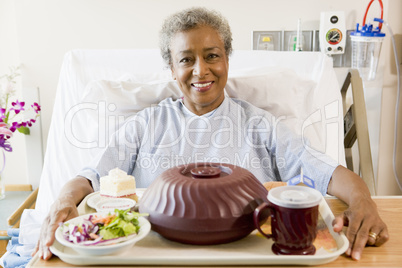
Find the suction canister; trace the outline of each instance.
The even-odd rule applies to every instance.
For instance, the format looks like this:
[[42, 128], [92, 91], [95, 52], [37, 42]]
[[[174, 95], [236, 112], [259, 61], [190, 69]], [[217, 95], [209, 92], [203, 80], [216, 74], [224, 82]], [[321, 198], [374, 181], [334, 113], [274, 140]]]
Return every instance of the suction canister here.
[[350, 33], [352, 44], [352, 68], [358, 69], [361, 76], [363, 80], [374, 80], [376, 75], [377, 68], [383, 39], [384, 39], [385, 35], [378, 27], [374, 28], [372, 24], [365, 24], [359, 31], [359, 24], [357, 24], [356, 31]]
[[374, 28], [373, 24], [371, 23], [366, 24], [366, 18], [372, 3], [375, 1], [371, 0], [368, 5], [364, 16], [361, 30], [359, 30], [359, 23], [356, 27], [356, 30], [350, 34], [351, 38], [352, 48], [352, 68], [357, 69], [359, 72], [362, 79], [367, 81], [376, 79], [375, 78], [382, 44], [385, 34], [381, 32], [383, 16], [383, 5], [382, 0], [378, 0], [381, 10], [381, 19], [375, 18], [374, 17], [374, 21], [379, 22], [378, 27]]

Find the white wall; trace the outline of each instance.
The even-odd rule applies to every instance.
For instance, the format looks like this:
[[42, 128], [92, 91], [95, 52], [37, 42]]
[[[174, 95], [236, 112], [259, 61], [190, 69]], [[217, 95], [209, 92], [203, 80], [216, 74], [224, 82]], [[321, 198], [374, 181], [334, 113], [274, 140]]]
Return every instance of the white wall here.
[[[296, 30], [298, 17], [302, 19], [302, 29], [319, 29], [320, 11], [342, 10], [346, 12], [346, 25], [349, 30], [355, 28], [356, 22], [361, 22], [369, 0], [320, 0], [252, 0], [244, 1], [222, 0], [170, 0], [46, 0], [0, 0], [0, 12], [15, 16], [7, 18], [7, 26], [3, 25], [5, 18], [1, 17], [0, 30], [7, 28], [6, 33], [12, 41], [10, 46], [0, 43], [1, 58], [0, 71], [19, 60], [22, 67], [22, 86], [29, 89], [39, 87], [42, 107], [43, 149], [46, 150], [47, 133], [49, 129], [59, 72], [64, 54], [69, 50], [77, 48], [157, 48], [158, 32], [163, 19], [169, 14], [186, 7], [199, 5], [217, 9], [227, 17], [232, 27], [235, 49], [251, 49], [251, 36], [253, 30]], [[396, 85], [395, 75], [391, 75], [389, 66], [390, 48], [389, 43], [384, 43], [381, 59], [385, 73], [387, 97], [383, 99], [383, 107], [391, 111], [395, 101]], [[384, 0], [385, 9], [384, 18], [389, 19], [396, 33], [401, 33], [401, 17], [402, 9], [400, 0]], [[26, 160], [10, 160], [7, 165], [18, 166], [20, 174], [16, 175], [14, 167], [11, 171], [17, 183], [36, 183], [38, 175], [28, 179], [28, 174], [33, 174], [31, 166], [28, 173]], [[384, 131], [381, 132], [381, 140], [393, 140], [391, 124], [383, 122]], [[374, 17], [379, 14], [378, 3], [374, 3], [370, 12]], [[389, 160], [389, 147], [393, 145], [387, 144], [383, 159]], [[26, 158], [24, 153], [19, 153], [18, 159]], [[385, 175], [392, 180], [394, 175], [388, 173]], [[389, 114], [386, 119], [390, 121], [393, 116]], [[379, 170], [389, 169], [380, 167]], [[388, 14], [393, 18], [388, 18]]]
[[[18, 35], [16, 26], [15, 5], [13, 1], [9, 1], [1, 0], [0, 3], [0, 75], [2, 75], [9, 72], [9, 66], [17, 66], [21, 61], [19, 56]], [[26, 145], [24, 136], [16, 134], [11, 140], [11, 144], [13, 149], [13, 153], [5, 152], [6, 160], [6, 165], [2, 174], [1, 174], [7, 184], [20, 183], [26, 183], [27, 179], [27, 159], [25, 156], [25, 151]], [[21, 79], [17, 79], [18, 86], [17, 89], [17, 97], [21, 97], [21, 92], [20, 88], [21, 84]], [[3, 166], [3, 157], [1, 154], [0, 159], [0, 171]]]
[[[378, 194], [402, 194], [395, 180], [392, 163], [393, 159], [395, 119], [395, 110], [397, 91], [397, 79], [394, 55], [392, 48], [391, 38], [387, 37], [383, 43], [382, 53], [382, 57], [384, 68], [384, 83], [383, 87], [380, 134], [379, 159], [378, 166], [378, 176], [381, 179], [378, 184]], [[400, 67], [402, 72], [402, 1], [398, 0], [390, 0], [384, 11], [384, 18], [390, 25], [395, 36], [398, 51]], [[400, 180], [402, 180], [402, 106], [399, 111], [398, 133], [397, 146], [397, 172]], [[384, 30], [389, 37], [390, 36], [385, 26]]]

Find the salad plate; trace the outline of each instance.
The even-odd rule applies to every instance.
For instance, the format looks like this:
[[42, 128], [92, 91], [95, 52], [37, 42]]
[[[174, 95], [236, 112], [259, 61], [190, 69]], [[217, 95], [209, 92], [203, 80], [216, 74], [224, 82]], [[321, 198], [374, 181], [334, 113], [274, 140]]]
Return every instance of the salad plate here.
[[[137, 213], [132, 213], [124, 211], [125, 215], [129, 215], [130, 218], [137, 218], [133, 221], [126, 220], [126, 217], [115, 222], [113, 226], [109, 229], [105, 227], [98, 228], [104, 224], [97, 223], [98, 219], [112, 216], [116, 213], [106, 212], [101, 212], [84, 215], [71, 219], [58, 227], [55, 234], [56, 240], [62, 245], [72, 249], [80, 255], [88, 255], [92, 256], [107, 255], [123, 251], [129, 249], [137, 242], [147, 236], [151, 229], [151, 225], [149, 221]], [[116, 227], [124, 229], [123, 236], [114, 238]], [[128, 229], [129, 222], [135, 222], [134, 227], [130, 225]], [[112, 226], [113, 218], [109, 225], [105, 224], [107, 226]], [[119, 214], [124, 214], [121, 209]]]

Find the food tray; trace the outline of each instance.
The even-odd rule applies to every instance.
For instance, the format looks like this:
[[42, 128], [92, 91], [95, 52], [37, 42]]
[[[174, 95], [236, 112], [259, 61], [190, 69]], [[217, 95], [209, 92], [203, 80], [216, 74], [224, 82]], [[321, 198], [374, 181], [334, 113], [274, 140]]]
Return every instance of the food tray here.
[[[320, 215], [318, 235], [314, 243], [317, 250], [315, 255], [302, 256], [298, 255], [287, 256], [274, 254], [271, 249], [272, 243], [272, 239], [267, 239], [256, 231], [254, 231], [248, 236], [240, 240], [226, 244], [202, 246], [182, 244], [165, 239], [158, 234], [152, 231], [142, 240], [137, 243], [132, 247], [123, 252], [112, 255], [92, 257], [79, 254], [69, 248], [65, 247], [56, 241], [50, 248], [53, 254], [57, 255], [61, 260], [67, 263], [77, 265], [237, 265], [241, 266], [248, 265], [318, 265], [328, 263], [332, 261], [345, 252], [349, 244], [346, 236], [342, 233], [339, 234], [332, 231], [332, 223], [334, 216], [323, 198], [319, 206]], [[269, 229], [269, 224], [262, 228]]]

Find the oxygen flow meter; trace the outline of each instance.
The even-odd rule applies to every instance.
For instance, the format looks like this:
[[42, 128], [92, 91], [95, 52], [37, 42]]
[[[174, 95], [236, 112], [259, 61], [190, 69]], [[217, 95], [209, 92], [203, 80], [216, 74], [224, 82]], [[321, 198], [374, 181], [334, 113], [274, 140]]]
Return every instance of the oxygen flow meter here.
[[339, 54], [343, 54], [345, 50], [346, 41], [347, 35], [346, 36], [345, 19], [345, 15], [343, 11], [331, 12], [321, 12], [320, 25], [319, 37], [320, 41], [320, 47], [321, 51], [325, 53], [330, 55]]

